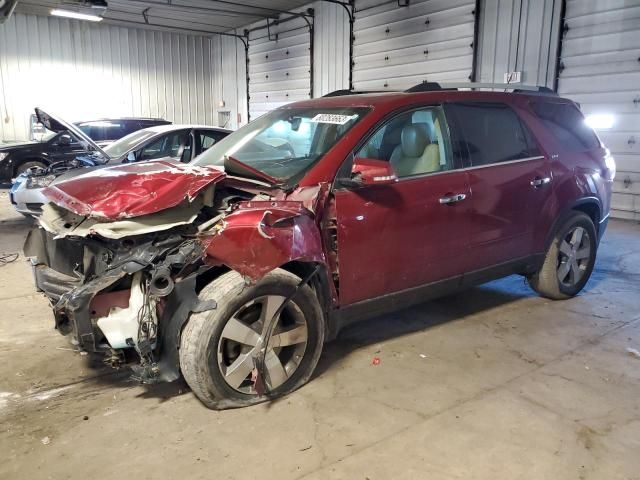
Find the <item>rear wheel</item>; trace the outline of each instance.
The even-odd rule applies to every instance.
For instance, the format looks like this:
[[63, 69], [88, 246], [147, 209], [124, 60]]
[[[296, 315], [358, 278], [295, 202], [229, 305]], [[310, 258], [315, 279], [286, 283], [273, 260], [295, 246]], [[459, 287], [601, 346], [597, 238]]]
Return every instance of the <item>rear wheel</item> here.
[[241, 275], [235, 272], [226, 273], [204, 288], [199, 298], [216, 300], [217, 309], [192, 315], [184, 329], [181, 337], [180, 362], [183, 375], [195, 394], [207, 407], [217, 409], [241, 407], [286, 395], [307, 382], [313, 372], [320, 356], [324, 339], [324, 326], [322, 313], [316, 295], [309, 286], [302, 287], [291, 301], [287, 303], [279, 316], [265, 356], [264, 381], [268, 389], [269, 395], [258, 395], [255, 386], [255, 360], [258, 354], [258, 345], [265, 322], [271, 319], [301, 280], [294, 275], [278, 268], [253, 285], [247, 285]]
[[575, 212], [568, 218], [558, 230], [547, 251], [544, 262], [540, 270], [529, 278], [529, 285], [542, 296], [553, 299], [567, 299], [579, 293], [588, 281], [595, 263], [597, 244], [597, 234], [593, 222], [589, 216], [581, 212]]
[[42, 162], [38, 161], [28, 161], [19, 165], [16, 169], [16, 176], [20, 175], [28, 170], [32, 168], [42, 168], [42, 169], [46, 168], [46, 164]]

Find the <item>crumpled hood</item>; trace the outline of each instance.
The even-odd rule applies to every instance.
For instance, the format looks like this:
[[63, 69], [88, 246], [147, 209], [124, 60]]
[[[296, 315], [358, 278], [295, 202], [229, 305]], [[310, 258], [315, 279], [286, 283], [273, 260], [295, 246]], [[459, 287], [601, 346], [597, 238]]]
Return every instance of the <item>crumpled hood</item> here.
[[152, 161], [142, 163], [123, 165], [97, 169], [69, 178], [62, 177], [43, 190], [43, 194], [52, 202], [79, 215], [96, 217], [114, 220], [135, 217], [150, 214], [176, 206], [185, 200], [191, 201], [202, 189], [225, 178], [225, 174], [220, 168], [209, 166], [204, 167], [184, 164], [175, 164], [164, 161]]

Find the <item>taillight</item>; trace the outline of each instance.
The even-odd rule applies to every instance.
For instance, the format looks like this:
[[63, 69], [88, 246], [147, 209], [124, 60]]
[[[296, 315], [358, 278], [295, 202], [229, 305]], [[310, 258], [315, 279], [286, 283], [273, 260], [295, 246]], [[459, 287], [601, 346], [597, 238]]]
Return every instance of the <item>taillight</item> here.
[[614, 158], [610, 153], [610, 151], [606, 148], [606, 153], [604, 159], [606, 168], [605, 177], [609, 180], [614, 180], [616, 173], [616, 164]]

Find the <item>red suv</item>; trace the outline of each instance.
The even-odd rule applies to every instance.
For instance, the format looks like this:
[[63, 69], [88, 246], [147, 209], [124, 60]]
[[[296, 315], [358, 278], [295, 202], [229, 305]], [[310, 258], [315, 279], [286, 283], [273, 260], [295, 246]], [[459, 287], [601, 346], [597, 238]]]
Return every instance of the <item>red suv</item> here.
[[263, 116], [217, 143], [187, 166], [162, 161], [123, 165], [59, 178], [44, 191], [50, 201], [25, 243], [25, 253], [32, 258], [37, 286], [51, 299], [58, 330], [73, 335], [83, 350], [103, 353], [112, 365], [130, 363], [143, 381], [174, 380], [182, 374], [197, 396], [210, 408], [240, 407], [287, 394], [308, 381], [326, 342], [347, 322], [376, 315], [510, 274], [525, 275], [533, 289], [548, 298], [563, 299], [576, 295], [586, 284], [594, 265], [598, 243], [606, 228], [615, 164], [574, 103], [537, 87], [503, 92], [456, 89], [426, 83], [404, 93], [334, 95], [284, 106]]

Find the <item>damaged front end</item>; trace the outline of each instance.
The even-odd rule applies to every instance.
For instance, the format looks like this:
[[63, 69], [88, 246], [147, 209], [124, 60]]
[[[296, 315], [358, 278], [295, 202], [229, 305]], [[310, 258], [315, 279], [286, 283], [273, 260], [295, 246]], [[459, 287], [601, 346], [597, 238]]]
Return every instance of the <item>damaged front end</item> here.
[[146, 382], [175, 380], [180, 376], [178, 350], [181, 331], [190, 314], [217, 308], [215, 302], [199, 300], [198, 291], [217, 274], [232, 269], [244, 275], [247, 281], [257, 280], [269, 271], [293, 260], [325, 264], [321, 238], [309, 200], [286, 200], [284, 193], [254, 181], [227, 177], [222, 171], [213, 167], [196, 167], [158, 162], [121, 166], [95, 171], [52, 185], [44, 194], [54, 202], [45, 205], [38, 224], [28, 235], [24, 249], [33, 264], [36, 286], [51, 300], [56, 328], [63, 334], [72, 336], [82, 350], [103, 354], [106, 362], [114, 366], [132, 364], [139, 378]]

